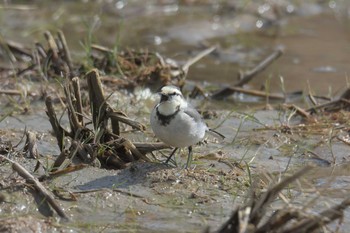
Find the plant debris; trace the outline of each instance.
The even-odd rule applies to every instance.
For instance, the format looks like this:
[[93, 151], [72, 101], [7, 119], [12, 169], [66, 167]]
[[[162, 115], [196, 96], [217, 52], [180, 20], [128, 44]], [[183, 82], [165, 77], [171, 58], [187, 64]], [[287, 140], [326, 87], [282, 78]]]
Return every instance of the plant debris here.
[[[92, 118], [92, 122], [85, 122], [84, 119], [89, 119], [85, 112], [82, 111], [79, 79], [73, 77], [72, 81], [68, 80], [65, 86], [65, 90], [67, 105], [67, 111], [70, 124], [70, 131], [66, 131], [57, 119], [51, 100], [50, 96], [46, 98], [47, 112], [56, 137], [58, 145], [61, 151], [62, 156], [58, 157], [54, 164], [56, 169], [63, 164], [65, 159], [71, 160], [75, 156], [85, 163], [93, 163], [95, 159], [98, 159], [103, 167], [119, 169], [124, 168], [131, 162], [139, 160], [150, 161], [145, 155], [145, 151], [149, 152], [167, 147], [161, 144], [157, 146], [154, 144], [142, 144], [140, 150], [136, 145], [126, 138], [123, 138], [120, 134], [120, 123], [126, 124], [137, 130], [141, 131], [145, 130], [145, 126], [127, 117], [124, 113], [114, 110], [110, 107], [102, 89], [101, 82], [97, 70], [93, 70], [86, 74], [85, 79], [88, 85], [90, 107]], [[63, 144], [67, 137], [71, 143], [69, 146]], [[92, 127], [88, 126], [92, 123]]]
[[[270, 186], [266, 191], [257, 196], [254, 190], [252, 190], [250, 199], [246, 205], [236, 208], [233, 212], [229, 220], [223, 224], [217, 232], [222, 233], [258, 233], [271, 232], [286, 233], [309, 232], [320, 230], [325, 226], [335, 220], [343, 218], [343, 212], [350, 204], [350, 197], [346, 198], [339, 204], [329, 208], [317, 214], [312, 215], [304, 212], [306, 211], [302, 208], [298, 208], [292, 205], [288, 205], [278, 209], [271, 215], [267, 210], [271, 204], [281, 193], [284, 188], [307, 173], [313, 167], [307, 166], [297, 172], [275, 184]], [[210, 232], [208, 228], [206, 232]]]

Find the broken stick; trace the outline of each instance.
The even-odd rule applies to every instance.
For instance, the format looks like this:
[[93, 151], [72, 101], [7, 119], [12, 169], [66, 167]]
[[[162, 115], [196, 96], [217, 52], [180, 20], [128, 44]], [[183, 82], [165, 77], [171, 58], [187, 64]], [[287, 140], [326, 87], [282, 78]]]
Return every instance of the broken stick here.
[[268, 67], [269, 65], [283, 54], [283, 49], [279, 48], [271, 54], [260, 63], [254, 68], [253, 69], [246, 72], [240, 72], [239, 75], [240, 79], [237, 83], [233, 85], [233, 87], [226, 87], [214, 93], [210, 96], [214, 99], [221, 99], [226, 97], [232, 94], [236, 91], [234, 87], [241, 87], [248, 82], [259, 73], [266, 69], [267, 65]]
[[12, 169], [14, 170], [29, 183], [33, 184], [36, 190], [42, 194], [45, 198], [45, 199], [50, 205], [57, 213], [59, 216], [67, 220], [69, 220], [69, 218], [64, 211], [55, 200], [49, 191], [41, 184], [39, 180], [32, 175], [22, 166], [18, 163], [14, 161], [9, 159], [6, 157], [0, 154], [0, 158], [2, 158], [6, 160], [12, 164]]

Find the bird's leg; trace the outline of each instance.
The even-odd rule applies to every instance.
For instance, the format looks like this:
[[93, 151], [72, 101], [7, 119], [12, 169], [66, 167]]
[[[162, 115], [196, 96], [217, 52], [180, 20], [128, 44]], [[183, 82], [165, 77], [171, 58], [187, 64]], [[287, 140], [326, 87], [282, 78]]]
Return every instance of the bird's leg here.
[[193, 153], [192, 150], [192, 146], [189, 146], [188, 149], [189, 152], [187, 162], [185, 169], [186, 167], [186, 169], [191, 166], [192, 161], [192, 157]]
[[168, 163], [172, 157], [178, 149], [179, 148], [175, 148], [171, 153], [170, 155], [165, 162], [165, 164], [169, 164]]

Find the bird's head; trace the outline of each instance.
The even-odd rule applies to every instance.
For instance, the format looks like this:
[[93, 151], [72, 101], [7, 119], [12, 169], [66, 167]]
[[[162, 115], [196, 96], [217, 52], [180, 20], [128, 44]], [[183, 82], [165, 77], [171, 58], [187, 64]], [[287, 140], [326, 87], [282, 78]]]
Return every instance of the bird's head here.
[[187, 105], [187, 103], [182, 94], [179, 88], [175, 86], [165, 86], [160, 89], [159, 95], [160, 93], [160, 103], [159, 101], [158, 108], [159, 112], [165, 115], [169, 115], [176, 111], [177, 109], [188, 106]]
[[170, 102], [182, 100], [184, 99], [182, 94], [179, 88], [175, 86], [166, 86], [162, 87], [159, 93], [161, 97], [160, 102], [170, 101]]

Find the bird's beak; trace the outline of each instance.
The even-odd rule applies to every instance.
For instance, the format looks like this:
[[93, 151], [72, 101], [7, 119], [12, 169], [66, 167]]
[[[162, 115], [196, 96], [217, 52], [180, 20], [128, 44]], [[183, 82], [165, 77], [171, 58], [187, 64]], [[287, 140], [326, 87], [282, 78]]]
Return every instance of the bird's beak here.
[[161, 97], [160, 102], [164, 102], [168, 100], [169, 100], [169, 96], [165, 94], [161, 93], [160, 92]]

